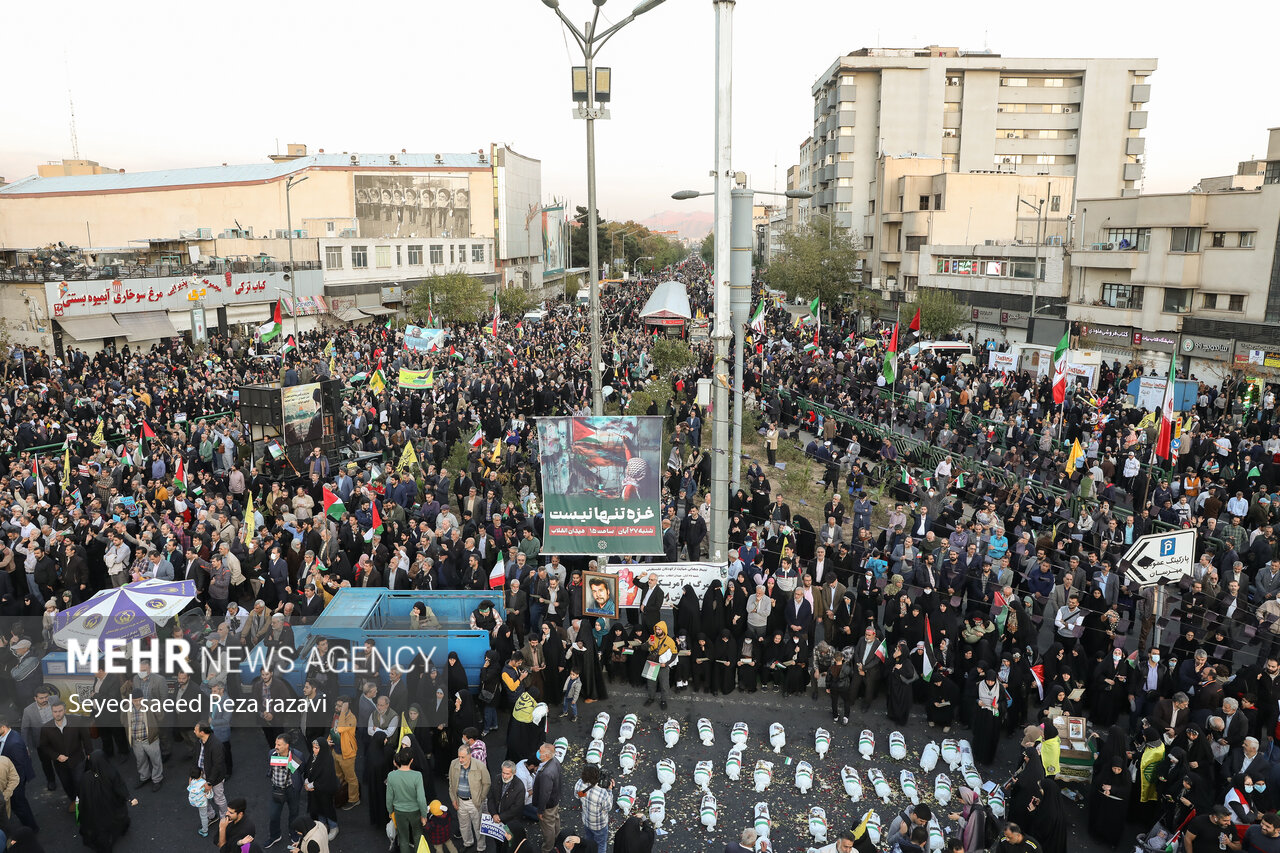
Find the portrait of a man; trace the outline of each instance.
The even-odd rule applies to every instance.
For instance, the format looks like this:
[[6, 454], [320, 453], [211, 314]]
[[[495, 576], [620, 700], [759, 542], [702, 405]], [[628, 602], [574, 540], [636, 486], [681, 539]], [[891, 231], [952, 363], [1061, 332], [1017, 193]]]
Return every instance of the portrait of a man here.
[[610, 574], [589, 572], [585, 574], [585, 581], [583, 585], [583, 609], [584, 615], [611, 618], [617, 618], [617, 577]]

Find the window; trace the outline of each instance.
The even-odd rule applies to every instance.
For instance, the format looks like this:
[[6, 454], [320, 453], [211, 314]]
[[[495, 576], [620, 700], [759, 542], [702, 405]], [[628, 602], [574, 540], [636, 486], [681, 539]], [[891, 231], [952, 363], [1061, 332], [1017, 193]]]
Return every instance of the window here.
[[325, 249], [325, 269], [336, 270], [343, 268], [343, 247], [339, 246], [327, 246]]
[[1055, 163], [1056, 159], [1055, 155], [1036, 155], [1036, 163], [1039, 165], [1051, 165]]
[[944, 128], [943, 133], [944, 138], [957, 138], [959, 134], [958, 129], [954, 128]]
[[841, 177], [837, 178], [836, 185], [838, 187], [849, 187], [853, 186], [853, 179], [849, 177]]
[[854, 158], [852, 152], [839, 152], [837, 156], [837, 162], [852, 162]]
[[410, 244], [408, 247], [408, 262], [410, 266], [421, 266], [423, 263], [423, 246], [420, 244]]
[[471, 248], [471, 259], [472, 263], [484, 263], [485, 257], [485, 249], [484, 244], [473, 244]]
[[1238, 246], [1241, 248], [1253, 248], [1255, 243], [1255, 236], [1256, 232], [1250, 231], [1241, 231], [1238, 236]]
[[443, 264], [443, 244], [431, 244], [429, 251], [430, 252], [429, 259], [431, 265], [439, 265]]
[[1267, 162], [1264, 178], [1264, 184], [1280, 184], [1280, 160], [1275, 160]]
[[1126, 250], [1149, 251], [1150, 228], [1113, 228], [1108, 230], [1107, 242], [1115, 244], [1118, 249]]
[[955, 75], [950, 75], [946, 77], [946, 86], [962, 86], [962, 77]]
[[1234, 295], [1229, 295], [1227, 310], [1235, 312], [1241, 312], [1244, 310], [1245, 300], [1245, 296], [1241, 294], [1236, 294]]
[[1009, 77], [1001, 79], [1001, 85], [1008, 87], [1026, 87], [1028, 84], [1027, 78], [1023, 77]]
[[869, 214], [874, 215], [876, 207], [876, 203], [874, 199], [870, 199], [869, 202]]
[[1195, 253], [1200, 251], [1200, 228], [1171, 228], [1171, 237], [1170, 252], [1177, 252]]
[[842, 137], [854, 136], [854, 127], [851, 125], [841, 125], [838, 129], [838, 135]]
[[1022, 161], [1022, 156], [1017, 154], [1009, 155], [1003, 155], [997, 154], [993, 159], [994, 164], [998, 166], [1003, 165], [1019, 165]]
[[841, 75], [839, 79], [839, 85], [844, 86], [855, 85], [855, 76], [850, 74], [848, 75]]
[[1043, 82], [1043, 86], [1048, 87], [1063, 87], [1064, 83], [1064, 78], [1044, 78]]
[[897, 200], [898, 206], [897, 210], [900, 212], [905, 211], [904, 200], [904, 196], [899, 196]]
[[926, 194], [919, 195], [918, 203], [919, 205], [918, 209], [922, 211], [928, 211], [930, 208], [930, 196]]
[[395, 247], [396, 266], [402, 266], [402, 247], [399, 243]]
[[1061, 209], [1061, 196], [1057, 195], [1052, 195], [1050, 201], [1050, 208], [1051, 212], [1059, 212]]
[[1101, 291], [1101, 301], [1111, 307], [1119, 309], [1141, 309], [1143, 300], [1143, 287], [1134, 285], [1111, 283], [1103, 283]]
[[387, 245], [380, 245], [375, 247], [375, 263], [377, 268], [387, 268], [391, 267], [391, 246]]
[[333, 235], [335, 231], [335, 222], [330, 221], [326, 223], [326, 233], [329, 235]]
[[958, 102], [945, 102], [943, 107], [944, 113], [959, 113], [961, 110], [961, 104]]
[[1211, 310], [1216, 310], [1217, 308], [1218, 294], [1210, 293], [1206, 293], [1202, 295], [1202, 309]]
[[368, 269], [368, 246], [353, 246], [351, 247], [352, 265], [352, 269]]
[[1191, 310], [1192, 291], [1183, 289], [1165, 288], [1162, 310], [1167, 313], [1184, 313]]
[[933, 199], [933, 208], [936, 210], [942, 210], [942, 193], [935, 193]]
[[1226, 232], [1216, 231], [1212, 232], [1211, 243], [1211, 247], [1216, 248], [1223, 248], [1226, 244]]
[[840, 101], [838, 104], [838, 111], [847, 111], [852, 112], [855, 108], [855, 102], [851, 101]]
[[456, 264], [456, 246], [453, 244], [449, 244], [449, 262], [451, 265]]
[[864, 236], [863, 240], [864, 248], [868, 253], [872, 251], [874, 247], [874, 238], [871, 236]]

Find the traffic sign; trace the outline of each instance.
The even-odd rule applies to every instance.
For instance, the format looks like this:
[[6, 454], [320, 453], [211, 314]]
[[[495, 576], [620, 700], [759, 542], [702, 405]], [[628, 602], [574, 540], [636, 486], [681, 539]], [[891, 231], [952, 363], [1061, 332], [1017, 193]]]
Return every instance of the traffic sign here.
[[1143, 587], [1152, 586], [1165, 579], [1175, 579], [1190, 573], [1193, 565], [1196, 532], [1193, 528], [1150, 534], [1142, 537], [1132, 545], [1121, 561], [1121, 565], [1127, 573], [1129, 578]]
[[1180, 438], [1171, 438], [1170, 445], [1171, 449], [1175, 451], [1179, 450], [1181, 445]]

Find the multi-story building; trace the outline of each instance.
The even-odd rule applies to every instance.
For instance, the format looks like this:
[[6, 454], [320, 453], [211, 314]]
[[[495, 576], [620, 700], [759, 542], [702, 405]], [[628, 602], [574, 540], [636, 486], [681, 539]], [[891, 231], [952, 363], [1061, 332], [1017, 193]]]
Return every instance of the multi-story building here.
[[[498, 145], [467, 154], [411, 154], [307, 153], [306, 146], [290, 144], [288, 154], [272, 156], [268, 163], [128, 173], [79, 160], [41, 166], [39, 174], [0, 187], [0, 247], [33, 250], [60, 243], [81, 247], [92, 266], [79, 275], [87, 281], [108, 267], [116, 273], [102, 279], [178, 277], [172, 287], [214, 276], [214, 285], [236, 285], [215, 280], [225, 272], [265, 272], [267, 283], [224, 303], [209, 286], [210, 327], [263, 321], [276, 298], [298, 289], [300, 314], [329, 311], [324, 301], [304, 303], [300, 271], [292, 287], [270, 280], [277, 273], [289, 282], [285, 268], [291, 255], [298, 266], [323, 267], [325, 292], [338, 298], [337, 309], [351, 317], [393, 313], [405, 287], [434, 272], [458, 269], [479, 277], [478, 287], [515, 286], [542, 290], [542, 235], [540, 163]], [[92, 347], [119, 336], [106, 324], [77, 323], [73, 333], [59, 317], [72, 321], [76, 303], [64, 305], [60, 316], [51, 297], [47, 305], [50, 330]], [[10, 281], [43, 281], [59, 278], [57, 271], [32, 264], [8, 274]], [[173, 304], [167, 324], [152, 323], [152, 331], [185, 331], [196, 322]], [[8, 263], [38, 259], [35, 252], [14, 251]], [[112, 301], [111, 313], [130, 313], [133, 303]]]
[[1176, 352], [1186, 360], [1182, 366], [1213, 383], [1233, 367], [1247, 370], [1252, 375], [1280, 375], [1280, 241], [1276, 240], [1280, 216], [1280, 128], [1271, 129], [1261, 184], [1253, 189], [1227, 186], [1218, 191], [1144, 195], [1128, 198], [1079, 198], [1077, 241], [1072, 260], [1068, 317], [1078, 325], [1080, 347], [1103, 349], [1106, 356], [1122, 361], [1138, 361], [1157, 371], [1165, 368]]
[[[1154, 59], [1094, 59], [1015, 58], [931, 45], [924, 48], [865, 48], [837, 59], [813, 85], [814, 121], [811, 148], [811, 209], [835, 216], [839, 225], [856, 229], [867, 212], [876, 165], [882, 155], [942, 159], [945, 171], [1073, 178], [1076, 197], [1133, 196], [1142, 177], [1149, 78], [1157, 66]], [[1075, 196], [1064, 195], [1065, 209], [1070, 210]]]
[[948, 171], [943, 159], [881, 157], [870, 186], [869, 213], [859, 222], [864, 256], [863, 283], [884, 295], [882, 310], [896, 311], [895, 303], [914, 300], [919, 287], [953, 290], [959, 301], [972, 307], [976, 334], [1019, 341], [1031, 313], [1064, 303], [1064, 244], [1070, 224], [1066, 203], [1072, 192], [1073, 178]]

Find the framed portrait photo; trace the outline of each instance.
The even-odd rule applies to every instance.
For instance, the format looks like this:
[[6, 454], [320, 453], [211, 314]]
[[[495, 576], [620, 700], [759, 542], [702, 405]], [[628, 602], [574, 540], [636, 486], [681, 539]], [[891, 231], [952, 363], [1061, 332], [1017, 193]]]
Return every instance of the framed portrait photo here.
[[607, 573], [585, 572], [584, 577], [583, 588], [583, 615], [614, 619], [618, 617], [618, 577]]

